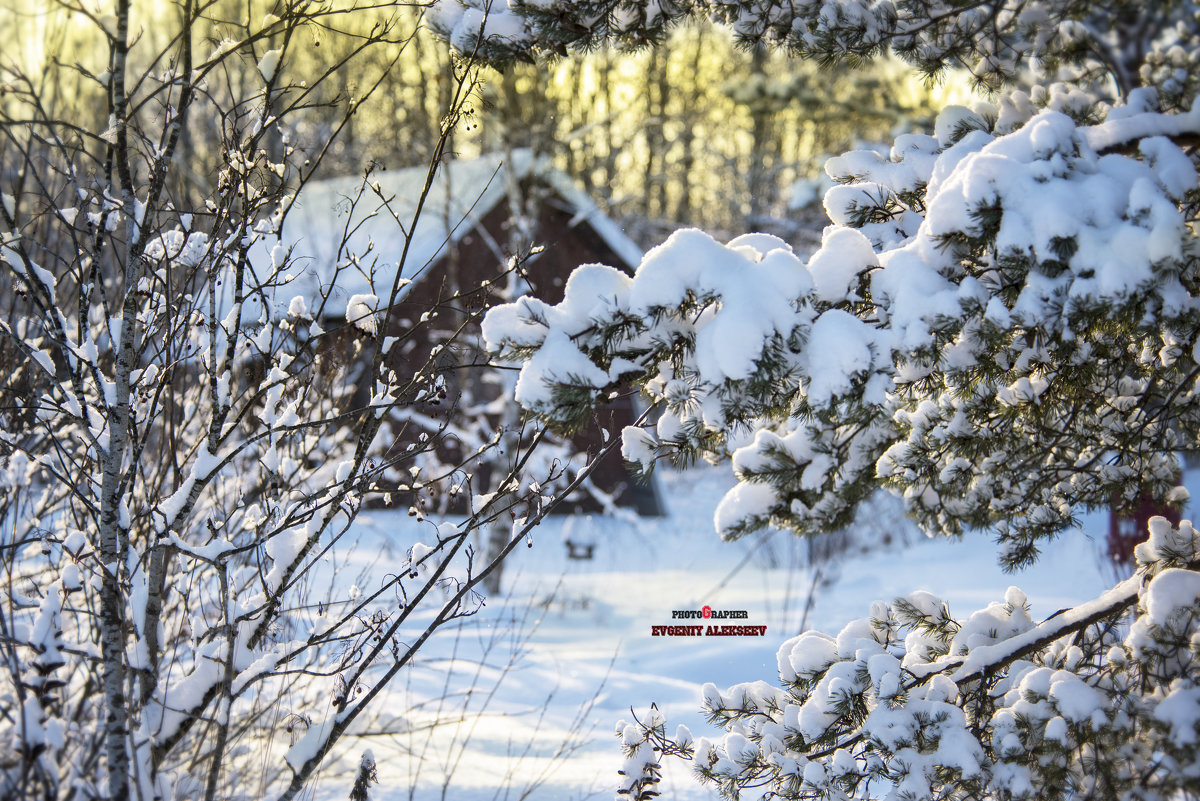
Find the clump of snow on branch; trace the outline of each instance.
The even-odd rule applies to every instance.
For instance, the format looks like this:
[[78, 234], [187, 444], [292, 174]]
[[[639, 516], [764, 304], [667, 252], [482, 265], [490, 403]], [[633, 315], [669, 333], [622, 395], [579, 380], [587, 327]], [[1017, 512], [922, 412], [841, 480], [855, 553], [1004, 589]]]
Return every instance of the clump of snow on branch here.
[[347, 301], [346, 312], [346, 320], [360, 330], [371, 336], [377, 336], [379, 329], [379, 324], [376, 312], [380, 300], [375, 294], [355, 294]]
[[[824, 199], [832, 220], [820, 248], [805, 265], [784, 242], [765, 235], [743, 236], [723, 245], [700, 231], [680, 231], [649, 253], [633, 279], [596, 264], [578, 269], [557, 306], [528, 298], [490, 312], [484, 336], [504, 358], [525, 359], [518, 400], [549, 420], [566, 425], [609, 384], [631, 375], [664, 410], [654, 429], [624, 439], [633, 461], [651, 464], [648, 448], [718, 457], [746, 425], [756, 433], [732, 454], [734, 469], [743, 480], [718, 511], [718, 528], [731, 537], [771, 522], [805, 532], [846, 525], [854, 500], [880, 481], [904, 495], [910, 512], [929, 530], [953, 534], [971, 526], [999, 525], [1007, 563], [1020, 564], [1036, 555], [1036, 542], [1069, 524], [1077, 508], [1104, 505], [1138, 491], [1127, 479], [1137, 475], [1163, 494], [1173, 485], [1175, 443], [1196, 438], [1200, 412], [1190, 379], [1196, 343], [1195, 235], [1183, 208], [1196, 186], [1195, 166], [1169, 135], [1200, 132], [1200, 110], [1181, 114], [1119, 107], [1096, 124], [1081, 124], [1059, 108], [1068, 92], [1013, 93], [995, 107], [950, 108], [939, 117], [936, 135], [902, 135], [888, 156], [861, 150], [832, 159], [826, 169], [840, 182]], [[1033, 455], [1052, 446], [1073, 466], [1069, 480], [1040, 468]], [[1001, 482], [996, 466], [1028, 461], [1030, 470]], [[1095, 431], [1108, 431], [1117, 455], [1100, 459]], [[1170, 423], [1153, 409], [1170, 397]]]
[[[1200, 779], [1196, 757], [1200, 726], [1199, 614], [1195, 605], [1200, 594], [1200, 537], [1187, 521], [1175, 529], [1163, 518], [1152, 519], [1149, 541], [1138, 548], [1138, 573], [1097, 600], [1037, 623], [1029, 617], [1024, 594], [1012, 587], [1001, 601], [958, 619], [941, 600], [924, 592], [871, 606], [870, 615], [847, 624], [835, 637], [811, 631], [784, 643], [778, 651], [780, 686], [755, 681], [721, 690], [709, 683], [702, 692], [707, 713], [726, 732], [717, 739], [701, 738], [683, 756], [691, 760], [698, 776], [728, 798], [764, 784], [788, 799], [938, 797], [954, 792], [998, 792], [1015, 799], [1104, 798], [1134, 784], [1157, 799], [1194, 791]], [[649, 759], [641, 749], [672, 752], [661, 717], [624, 725], [620, 732], [630, 758], [624, 770], [627, 778]]]

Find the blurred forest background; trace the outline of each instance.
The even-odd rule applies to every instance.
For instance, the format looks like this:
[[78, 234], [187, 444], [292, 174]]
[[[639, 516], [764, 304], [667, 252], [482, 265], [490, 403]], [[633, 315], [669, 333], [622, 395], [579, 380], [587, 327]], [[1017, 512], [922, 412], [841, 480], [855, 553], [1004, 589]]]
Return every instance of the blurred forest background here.
[[[391, 169], [429, 163], [443, 127], [453, 127], [449, 153], [459, 158], [524, 146], [549, 157], [580, 184], [643, 248], [654, 244], [675, 228], [691, 224], [721, 235], [766, 229], [807, 250], [825, 221], [820, 209], [822, 164], [829, 155], [890, 140], [895, 134], [932, 127], [932, 110], [969, 98], [970, 86], [954, 77], [931, 87], [898, 64], [883, 61], [855, 70], [825, 70], [777, 52], [739, 47], [727, 30], [703, 22], [676, 29], [665, 46], [632, 53], [603, 50], [538, 64], [515, 64], [503, 72], [468, 66], [451, 56], [444, 42], [420, 26], [421, 7], [369, 3], [323, 27], [318, 7], [313, 24], [294, 29], [271, 25], [279, 4], [223, 0], [200, 5], [200, 42], [212, 51], [264, 31], [234, 58], [223, 60], [219, 92], [261, 91], [260, 58], [271, 49], [283, 49], [278, 92], [299, 93], [309, 113], [292, 119], [295, 134], [273, 144], [320, 163], [319, 177], [361, 174], [369, 167]], [[82, 132], [103, 130], [105, 99], [104, 3], [83, 14], [56, 13], [56, 5], [5, 0], [12, 62], [44, 82], [34, 88], [0, 83], [0, 103], [6, 90], [37, 95], [48, 117], [70, 117]], [[221, 126], [243, 123], [193, 111], [178, 158], [187, 186], [175, 188], [199, 200], [212, 195], [220, 163]], [[174, 52], [167, 38], [178, 24], [136, 29], [131, 55]], [[182, 13], [177, 3], [134, 0], [134, 21]], [[444, 117], [466, 71], [472, 98], [456, 120]], [[27, 162], [0, 151], [2, 170], [21, 171]], [[161, 63], [136, 65], [132, 73], [170, 69]], [[232, 109], [234, 97], [212, 97], [213, 104]], [[5, 175], [19, 187], [34, 176]], [[148, 98], [142, 114], [157, 113]]]

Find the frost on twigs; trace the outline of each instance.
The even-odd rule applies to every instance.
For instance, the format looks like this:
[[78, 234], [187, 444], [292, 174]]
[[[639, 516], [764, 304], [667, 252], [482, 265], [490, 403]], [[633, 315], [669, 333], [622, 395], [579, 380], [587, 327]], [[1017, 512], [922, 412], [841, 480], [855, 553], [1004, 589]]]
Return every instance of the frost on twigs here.
[[662, 761], [666, 758], [677, 758], [690, 759], [693, 752], [690, 731], [681, 724], [677, 729], [673, 739], [666, 737], [666, 719], [656, 705], [652, 705], [640, 718], [636, 714], [632, 723], [622, 720], [617, 723], [615, 733], [620, 740], [626, 758], [622, 767], [618, 772], [622, 777], [615, 795], [617, 801], [649, 801], [661, 794], [658, 788], [662, 778]]
[[[779, 687], [756, 681], [722, 690], [707, 684], [703, 694], [708, 717], [725, 731], [718, 739], [697, 739], [691, 759], [698, 776], [730, 800], [755, 787], [787, 799], [994, 797], [1017, 799], [1102, 799], [1124, 797], [1135, 786], [1141, 798], [1173, 798], [1200, 790], [1200, 537], [1187, 521], [1175, 528], [1162, 518], [1152, 519], [1149, 541], [1138, 549], [1138, 574], [1097, 599], [1038, 623], [1030, 618], [1024, 594], [1012, 587], [1000, 601], [959, 619], [938, 598], [923, 592], [872, 606], [869, 616], [849, 623], [835, 637], [811, 631], [784, 643], [778, 651]], [[657, 752], [672, 753], [660, 720], [652, 718], [619, 729], [628, 755], [627, 778]]]
[[[7, 49], [0, 54], [4, 74], [5, 141], [30, 169], [0, 192], [0, 357], [7, 369], [0, 385], [0, 559], [6, 580], [0, 603], [5, 659], [0, 661], [0, 798], [293, 798], [306, 789], [340, 738], [377, 715], [371, 704], [437, 629], [477, 612], [481, 564], [495, 565], [505, 552], [478, 558], [467, 544], [471, 531], [512, 508], [519, 492], [534, 504], [553, 503], [554, 488], [501, 468], [494, 505], [433, 530], [415, 520], [398, 534], [398, 548], [414, 547], [412, 569], [345, 581], [354, 520], [366, 501], [405, 493], [417, 513], [437, 491], [447, 495], [472, 487], [464, 467], [498, 446], [493, 426], [478, 432], [424, 412], [447, 398], [446, 355], [459, 345], [452, 325], [438, 331], [437, 348], [388, 361], [380, 329], [400, 280], [379, 281], [357, 252], [310, 282], [316, 264], [300, 256], [282, 223], [336, 133], [320, 125], [310, 101], [334, 72], [266, 50], [262, 33], [230, 20], [215, 53], [200, 64], [192, 51], [208, 22], [196, 14], [144, 16], [138, 4], [117, 4], [116, 24], [99, 56], [107, 72], [63, 94], [58, 72], [31, 79]], [[359, 3], [290, 4], [262, 26], [284, 43], [296, 33], [354, 37], [339, 63], [349, 69], [394, 43], [401, 21], [359, 28]], [[63, 25], [89, 27], [90, 11], [63, 6]], [[538, 460], [520, 453], [521, 462], [566, 473], [561, 453]], [[345, 336], [322, 336], [322, 326], [345, 309]], [[429, 342], [431, 311], [404, 333]], [[350, 235], [344, 228], [322, 244], [345, 252]], [[365, 757], [357, 792], [365, 798], [373, 763]], [[418, 220], [409, 218], [394, 236], [411, 238]], [[431, 422], [408, 429], [404, 412]], [[141, 37], [148, 22], [163, 29]]]

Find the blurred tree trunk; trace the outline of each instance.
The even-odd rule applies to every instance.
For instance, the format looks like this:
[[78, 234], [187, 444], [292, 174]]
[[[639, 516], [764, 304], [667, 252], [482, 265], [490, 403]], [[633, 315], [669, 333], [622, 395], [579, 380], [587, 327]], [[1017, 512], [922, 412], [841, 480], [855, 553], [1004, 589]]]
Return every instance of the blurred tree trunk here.
[[[771, 199], [769, 189], [769, 166], [772, 143], [770, 136], [771, 113], [763, 97], [750, 105], [751, 121], [751, 147], [748, 156], [748, 208], [744, 226], [752, 230], [758, 227]], [[766, 71], [768, 54], [764, 45], [758, 44], [752, 49], [751, 79], [765, 89], [768, 78]]]
[[688, 224], [694, 222], [693, 199], [693, 178], [700, 138], [696, 136], [697, 129], [702, 123], [703, 115], [699, 110], [703, 108], [702, 89], [699, 80], [702, 64], [702, 57], [705, 46], [704, 26], [696, 24], [694, 46], [691, 52], [689, 74], [695, 79], [687, 83], [687, 97], [681, 117], [682, 126], [681, 135], [681, 163], [675, 179], [679, 185], [679, 200], [673, 217], [681, 223]]
[[666, 215], [664, 183], [667, 145], [665, 133], [665, 122], [668, 86], [668, 73], [669, 52], [665, 48], [652, 48], [648, 55], [646, 82], [646, 113], [645, 136], [647, 155], [647, 165], [644, 189], [644, 216], [648, 218], [659, 218]]
[[593, 122], [596, 112], [596, 99], [594, 95], [584, 99], [582, 76], [587, 64], [583, 60], [578, 58], [566, 66], [570, 73], [570, 94], [557, 104], [558, 116], [567, 123], [559, 127], [573, 137], [566, 142], [569, 173], [579, 179], [587, 192], [594, 196], [595, 189], [592, 171], [589, 167], [583, 145], [588, 139], [587, 127]]
[[612, 74], [614, 67], [611, 48], [606, 46], [602, 51], [600, 89], [603, 102], [604, 118], [601, 126], [602, 144], [600, 150], [604, 181], [601, 200], [610, 205], [614, 195], [614, 188], [617, 177], [616, 163], [618, 152], [614, 137], [614, 119], [616, 115], [613, 99]]

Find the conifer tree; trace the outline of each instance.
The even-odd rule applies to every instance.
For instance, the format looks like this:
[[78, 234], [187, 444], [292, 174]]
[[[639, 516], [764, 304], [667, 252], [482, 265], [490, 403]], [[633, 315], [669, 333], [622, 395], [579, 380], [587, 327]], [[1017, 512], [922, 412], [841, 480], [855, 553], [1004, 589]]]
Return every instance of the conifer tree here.
[[[1197, 238], [1200, 32], [1195, 4], [1050, 0], [980, 3], [735, 0], [513, 4], [487, 17], [460, 0], [441, 0], [433, 18], [450, 41], [499, 59], [524, 58], [614, 40], [628, 46], [654, 42], [679, 18], [703, 13], [728, 22], [750, 46], [763, 42], [831, 66], [892, 52], [929, 77], [952, 67], [969, 70], [990, 100], [942, 110], [931, 133], [898, 136], [889, 154], [850, 151], [825, 167], [837, 184], [824, 198], [830, 220], [819, 250], [805, 262], [775, 237], [750, 233], [724, 243], [698, 230], [680, 231], [648, 253], [634, 278], [597, 264], [577, 269], [559, 305], [526, 298], [490, 312], [484, 334], [502, 357], [523, 362], [517, 400], [555, 425], [575, 421], [618, 380], [638, 383], [660, 412], [656, 425], [623, 432], [624, 456], [648, 469], [660, 459], [728, 455], [739, 480], [715, 512], [719, 533], [733, 538], [770, 524], [808, 535], [849, 525], [858, 502], [881, 486], [903, 496], [908, 511], [929, 533], [956, 536], [974, 528], [994, 531], [1003, 565], [1022, 567], [1082, 512], [1150, 496], [1167, 505], [1183, 504], [1176, 453], [1200, 448], [1200, 242]], [[676, 751], [727, 798], [756, 787], [785, 798], [1177, 798], [1200, 793], [1200, 541], [1191, 525], [1155, 518], [1137, 554], [1138, 572], [1093, 601], [1036, 623], [1020, 590], [963, 618], [923, 592], [879, 606], [834, 637], [809, 631], [779, 650], [780, 687], [757, 683], [705, 689], [705, 708], [726, 734]], [[661, 719], [621, 729], [633, 776], [655, 760], [639, 758], [669, 746]]]

